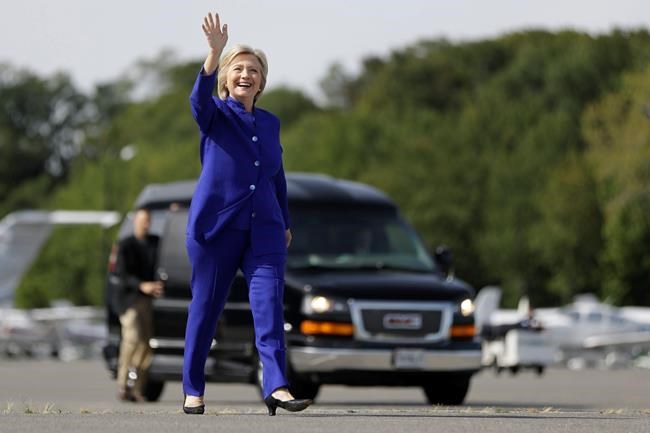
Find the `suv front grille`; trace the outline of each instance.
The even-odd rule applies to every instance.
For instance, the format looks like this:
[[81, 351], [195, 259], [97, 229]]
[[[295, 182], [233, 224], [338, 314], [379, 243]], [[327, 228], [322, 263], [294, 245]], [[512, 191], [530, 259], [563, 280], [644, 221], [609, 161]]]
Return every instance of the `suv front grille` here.
[[355, 337], [359, 340], [389, 342], [399, 342], [410, 343], [439, 341], [447, 338], [453, 315], [453, 307], [452, 303], [436, 302], [396, 302], [374, 301], [358, 301], [354, 300], [349, 302], [355, 328]]

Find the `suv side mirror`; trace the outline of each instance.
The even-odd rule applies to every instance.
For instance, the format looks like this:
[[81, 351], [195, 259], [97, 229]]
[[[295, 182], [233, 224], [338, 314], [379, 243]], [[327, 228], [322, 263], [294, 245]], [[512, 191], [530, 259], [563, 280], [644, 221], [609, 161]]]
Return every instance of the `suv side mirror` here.
[[453, 276], [453, 255], [451, 250], [448, 246], [444, 245], [440, 245], [436, 247], [434, 257], [436, 262], [444, 274], [448, 276]]

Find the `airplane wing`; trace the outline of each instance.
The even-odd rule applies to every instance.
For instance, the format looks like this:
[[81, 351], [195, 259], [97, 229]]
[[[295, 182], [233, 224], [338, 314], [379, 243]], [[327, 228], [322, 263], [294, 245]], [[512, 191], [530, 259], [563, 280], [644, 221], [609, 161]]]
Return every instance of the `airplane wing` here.
[[85, 306], [65, 306], [67, 307], [43, 308], [30, 310], [29, 315], [32, 320], [43, 323], [49, 323], [62, 321], [104, 319], [105, 315], [105, 310], [100, 308]]
[[609, 347], [623, 347], [642, 346], [644, 345], [650, 347], [650, 331], [638, 331], [634, 332], [617, 333], [606, 335], [598, 335], [590, 336], [584, 339], [583, 346], [586, 349], [593, 349]]
[[628, 306], [626, 307], [621, 307], [619, 310], [621, 316], [628, 320], [644, 325], [648, 325], [650, 331], [650, 307], [640, 307]]
[[50, 235], [52, 229], [50, 225], [34, 223], [27, 223], [15, 225], [15, 215], [10, 219], [11, 214], [0, 222], [0, 304], [12, 305], [14, 290], [18, 285], [22, 276], [36, 256], [40, 250], [42, 245]]
[[11, 306], [15, 289], [19, 283], [24, 273], [38, 254], [42, 246], [49, 236], [54, 224], [98, 224], [104, 227], [109, 227], [119, 222], [119, 214], [115, 212], [91, 211], [45, 211], [27, 210], [10, 213], [0, 221], [0, 305]]

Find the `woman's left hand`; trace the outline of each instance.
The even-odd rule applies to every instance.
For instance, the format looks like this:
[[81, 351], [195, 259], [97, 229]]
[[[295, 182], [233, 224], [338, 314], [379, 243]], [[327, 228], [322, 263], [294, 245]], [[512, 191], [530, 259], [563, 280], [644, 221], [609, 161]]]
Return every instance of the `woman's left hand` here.
[[288, 248], [290, 246], [292, 239], [292, 234], [290, 229], [286, 229], [285, 234], [286, 247]]

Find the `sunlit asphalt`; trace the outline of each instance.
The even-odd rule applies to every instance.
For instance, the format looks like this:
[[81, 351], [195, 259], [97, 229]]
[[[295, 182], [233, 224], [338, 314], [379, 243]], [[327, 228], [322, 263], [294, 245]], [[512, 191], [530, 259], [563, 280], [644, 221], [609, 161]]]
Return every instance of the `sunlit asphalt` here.
[[169, 383], [159, 403], [135, 404], [117, 402], [113, 384], [99, 360], [64, 363], [49, 361], [0, 360], [0, 432], [150, 432], [208, 431], [239, 432], [368, 432], [379, 433], [432, 431], [451, 432], [535, 432], [539, 431], [604, 432], [650, 432], [650, 370], [636, 369], [607, 371], [603, 370], [570, 371], [563, 369], [551, 369], [541, 378], [528, 371], [516, 376], [504, 374], [498, 377], [490, 371], [483, 371], [475, 377], [465, 405], [457, 407], [436, 407], [427, 405], [421, 391], [416, 388], [351, 388], [339, 386], [324, 386], [316, 404], [304, 412], [295, 415], [279, 411], [275, 418], [268, 417], [255, 388], [249, 385], [209, 384], [206, 393], [207, 412], [204, 416], [185, 416], [180, 409], [182, 392], [179, 382]]

